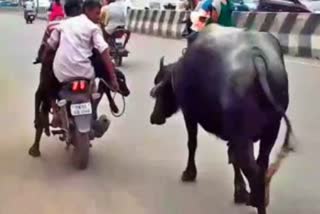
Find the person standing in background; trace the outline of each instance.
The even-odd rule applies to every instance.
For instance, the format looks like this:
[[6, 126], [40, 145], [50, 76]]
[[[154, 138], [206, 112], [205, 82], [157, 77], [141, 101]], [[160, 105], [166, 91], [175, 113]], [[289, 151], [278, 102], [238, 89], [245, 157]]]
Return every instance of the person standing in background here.
[[59, 20], [63, 19], [65, 15], [64, 12], [63, 7], [60, 2], [60, 0], [55, 0], [55, 1], [52, 5], [51, 12], [49, 17], [49, 21]]
[[107, 5], [103, 6], [101, 10], [101, 22], [103, 25], [106, 32], [110, 35], [114, 32], [116, 28], [121, 27], [125, 28], [126, 23], [127, 9], [124, 1], [120, 0], [109, 0]]

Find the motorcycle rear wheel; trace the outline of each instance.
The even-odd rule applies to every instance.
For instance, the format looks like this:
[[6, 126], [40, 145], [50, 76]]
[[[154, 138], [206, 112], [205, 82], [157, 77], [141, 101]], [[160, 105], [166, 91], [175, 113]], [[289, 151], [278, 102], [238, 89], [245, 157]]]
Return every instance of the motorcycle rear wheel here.
[[75, 130], [72, 137], [74, 148], [73, 160], [75, 168], [80, 169], [78, 170], [83, 170], [87, 168], [89, 160], [90, 140], [89, 133], [81, 133], [76, 130]]

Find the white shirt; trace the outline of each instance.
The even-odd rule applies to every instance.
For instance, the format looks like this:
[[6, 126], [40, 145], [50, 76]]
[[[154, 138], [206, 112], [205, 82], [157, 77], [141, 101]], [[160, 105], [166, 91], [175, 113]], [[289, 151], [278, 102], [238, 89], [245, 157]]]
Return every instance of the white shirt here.
[[34, 3], [31, 1], [26, 1], [25, 4], [25, 10], [28, 11], [33, 11], [34, 9]]
[[81, 78], [92, 79], [95, 77], [94, 69], [89, 58], [92, 54], [92, 49], [95, 48], [101, 53], [105, 51], [108, 47], [102, 35], [102, 31], [98, 26], [88, 19], [86, 15], [82, 14], [82, 15], [63, 20], [51, 34], [50, 38], [48, 40], [48, 44], [55, 50], [59, 44], [53, 64], [53, 70], [56, 77], [60, 82], [65, 82], [70, 81], [70, 79], [81, 77]]
[[113, 33], [116, 28], [120, 26], [125, 26], [126, 24], [126, 20], [127, 12], [125, 2], [118, 0], [115, 2], [113, 2], [108, 5], [104, 6], [101, 10], [103, 11], [101, 12], [106, 12], [108, 15], [108, 23], [106, 27], [105, 28], [106, 32], [110, 34]]

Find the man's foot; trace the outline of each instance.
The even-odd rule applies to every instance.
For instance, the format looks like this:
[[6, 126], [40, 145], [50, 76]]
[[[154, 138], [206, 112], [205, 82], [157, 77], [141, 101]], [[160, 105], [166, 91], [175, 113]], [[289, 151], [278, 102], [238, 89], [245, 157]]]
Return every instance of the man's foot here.
[[96, 138], [101, 138], [108, 129], [110, 125], [111, 121], [108, 119], [106, 115], [101, 115], [98, 120], [94, 121], [93, 126], [93, 128], [95, 135]]

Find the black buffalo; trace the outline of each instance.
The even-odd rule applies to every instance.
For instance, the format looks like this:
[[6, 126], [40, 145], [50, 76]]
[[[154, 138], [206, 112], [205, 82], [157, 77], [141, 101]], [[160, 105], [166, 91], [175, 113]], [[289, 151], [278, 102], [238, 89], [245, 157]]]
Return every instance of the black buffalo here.
[[[198, 123], [205, 130], [228, 142], [228, 151], [229, 161], [233, 166], [235, 175], [234, 186], [234, 197], [235, 203], [246, 203], [257, 208], [259, 214], [265, 214], [267, 205], [269, 201], [265, 178], [269, 164], [269, 156], [278, 135], [282, 118], [284, 118], [287, 126], [287, 131], [283, 149], [290, 149], [289, 137], [292, 135], [291, 124], [285, 113], [289, 104], [288, 79], [280, 44], [276, 38], [268, 33], [261, 33], [229, 28], [225, 28], [214, 26], [208, 26], [188, 49], [184, 56], [174, 63], [165, 66], [163, 57], [160, 62], [160, 69], [155, 78], [154, 82], [155, 86], [151, 91], [151, 96], [155, 98], [155, 105], [149, 121], [153, 124], [162, 125], [170, 117], [180, 109], [183, 113], [188, 135], [188, 145], [189, 153], [187, 166], [182, 175], [182, 181], [195, 181], [197, 174], [195, 159], [195, 154], [197, 146]], [[257, 160], [255, 160], [252, 143], [260, 141], [260, 148]], [[243, 173], [249, 182], [251, 193], [247, 193]]]

